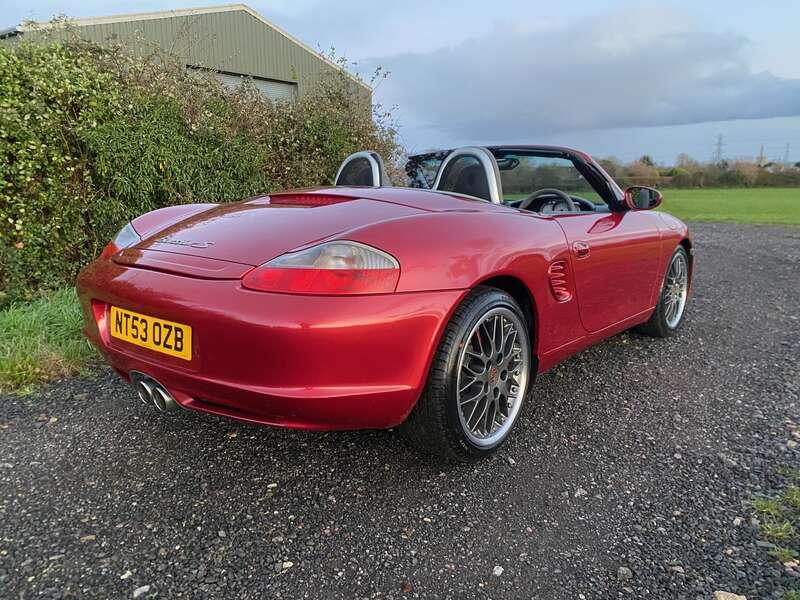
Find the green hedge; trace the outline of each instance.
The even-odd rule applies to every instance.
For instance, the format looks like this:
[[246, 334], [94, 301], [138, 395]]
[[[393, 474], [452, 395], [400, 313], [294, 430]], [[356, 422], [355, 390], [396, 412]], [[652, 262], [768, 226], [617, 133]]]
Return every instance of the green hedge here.
[[0, 47], [0, 304], [28, 299], [72, 283], [78, 270], [92, 259], [125, 222], [143, 212], [171, 204], [205, 201], [234, 201], [271, 190], [330, 183], [341, 160], [352, 151], [368, 148], [380, 151], [389, 162], [400, 152], [386, 114], [377, 114], [349, 78], [332, 70], [315, 84], [313, 90], [294, 103], [273, 103], [248, 86], [232, 91], [225, 88], [209, 73], [190, 72], [164, 55], [136, 58], [123, 49], [75, 43]]

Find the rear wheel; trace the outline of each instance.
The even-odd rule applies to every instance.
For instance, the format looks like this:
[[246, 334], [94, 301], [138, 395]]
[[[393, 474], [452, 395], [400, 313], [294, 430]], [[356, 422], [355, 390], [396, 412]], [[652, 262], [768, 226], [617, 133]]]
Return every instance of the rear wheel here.
[[678, 246], [673, 255], [666, 273], [658, 303], [654, 312], [650, 319], [638, 328], [642, 333], [656, 337], [668, 337], [674, 334], [682, 324], [688, 299], [689, 279], [689, 264], [687, 252], [682, 246]]
[[447, 326], [433, 360], [425, 390], [411, 414], [401, 429], [414, 445], [449, 459], [466, 460], [476, 459], [493, 453], [507, 439], [517, 420], [532, 376], [531, 348], [528, 325], [520, 307], [511, 296], [495, 288], [481, 287], [473, 291], [456, 310]]

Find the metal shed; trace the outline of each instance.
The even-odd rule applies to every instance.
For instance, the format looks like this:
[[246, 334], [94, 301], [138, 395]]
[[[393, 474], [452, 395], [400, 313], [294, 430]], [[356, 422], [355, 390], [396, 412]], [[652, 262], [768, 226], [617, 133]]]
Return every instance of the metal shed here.
[[[225, 85], [238, 85], [244, 77], [251, 77], [255, 86], [269, 97], [282, 100], [292, 99], [302, 94], [323, 72], [340, 67], [293, 36], [271, 23], [244, 3], [219, 6], [91, 18], [71, 19], [67, 23], [84, 39], [98, 43], [113, 42], [125, 43], [137, 52], [146, 52], [149, 45], [156, 44], [180, 57], [188, 68], [209, 69], [214, 70]], [[0, 31], [0, 42], [13, 43], [22, 39], [36, 39], [46, 34], [51, 37], [68, 36], [67, 32], [58, 22], [27, 23]], [[370, 87], [348, 73], [349, 77], [367, 93], [371, 93]]]

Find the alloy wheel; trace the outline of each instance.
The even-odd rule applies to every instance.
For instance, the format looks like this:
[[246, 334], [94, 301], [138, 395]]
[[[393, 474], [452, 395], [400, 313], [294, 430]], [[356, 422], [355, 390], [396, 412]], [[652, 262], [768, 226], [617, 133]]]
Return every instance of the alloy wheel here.
[[457, 382], [459, 418], [465, 434], [476, 446], [491, 446], [503, 439], [513, 424], [521, 407], [527, 384], [531, 362], [528, 338], [524, 324], [517, 314], [505, 307], [497, 307], [485, 313], [473, 327], [468, 336], [459, 356]]
[[664, 316], [667, 326], [673, 329], [680, 323], [686, 304], [688, 292], [688, 267], [685, 253], [679, 252], [674, 256], [669, 268], [665, 282], [664, 295]]

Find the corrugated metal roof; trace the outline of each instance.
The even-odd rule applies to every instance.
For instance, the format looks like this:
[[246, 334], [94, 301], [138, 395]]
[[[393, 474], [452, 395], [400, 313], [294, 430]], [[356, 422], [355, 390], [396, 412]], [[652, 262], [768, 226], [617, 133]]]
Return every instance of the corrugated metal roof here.
[[17, 35], [19, 35], [20, 31], [17, 27], [8, 27], [10, 28], [0, 29], [0, 39], [3, 39]]
[[[67, 19], [69, 26], [84, 27], [99, 26], [138, 21], [151, 21], [159, 19], [169, 19], [179, 17], [188, 17], [206, 15], [217, 13], [242, 12], [247, 14], [285, 38], [289, 41], [325, 63], [330, 67], [343, 72], [353, 81], [371, 92], [371, 88], [367, 84], [303, 42], [267, 20], [257, 12], [245, 4], [230, 4], [224, 5], [152, 12], [123, 14], [99, 17]], [[59, 21], [53, 22], [29, 22], [5, 31], [11, 32], [8, 37], [21, 33], [56, 28], [64, 24]]]

